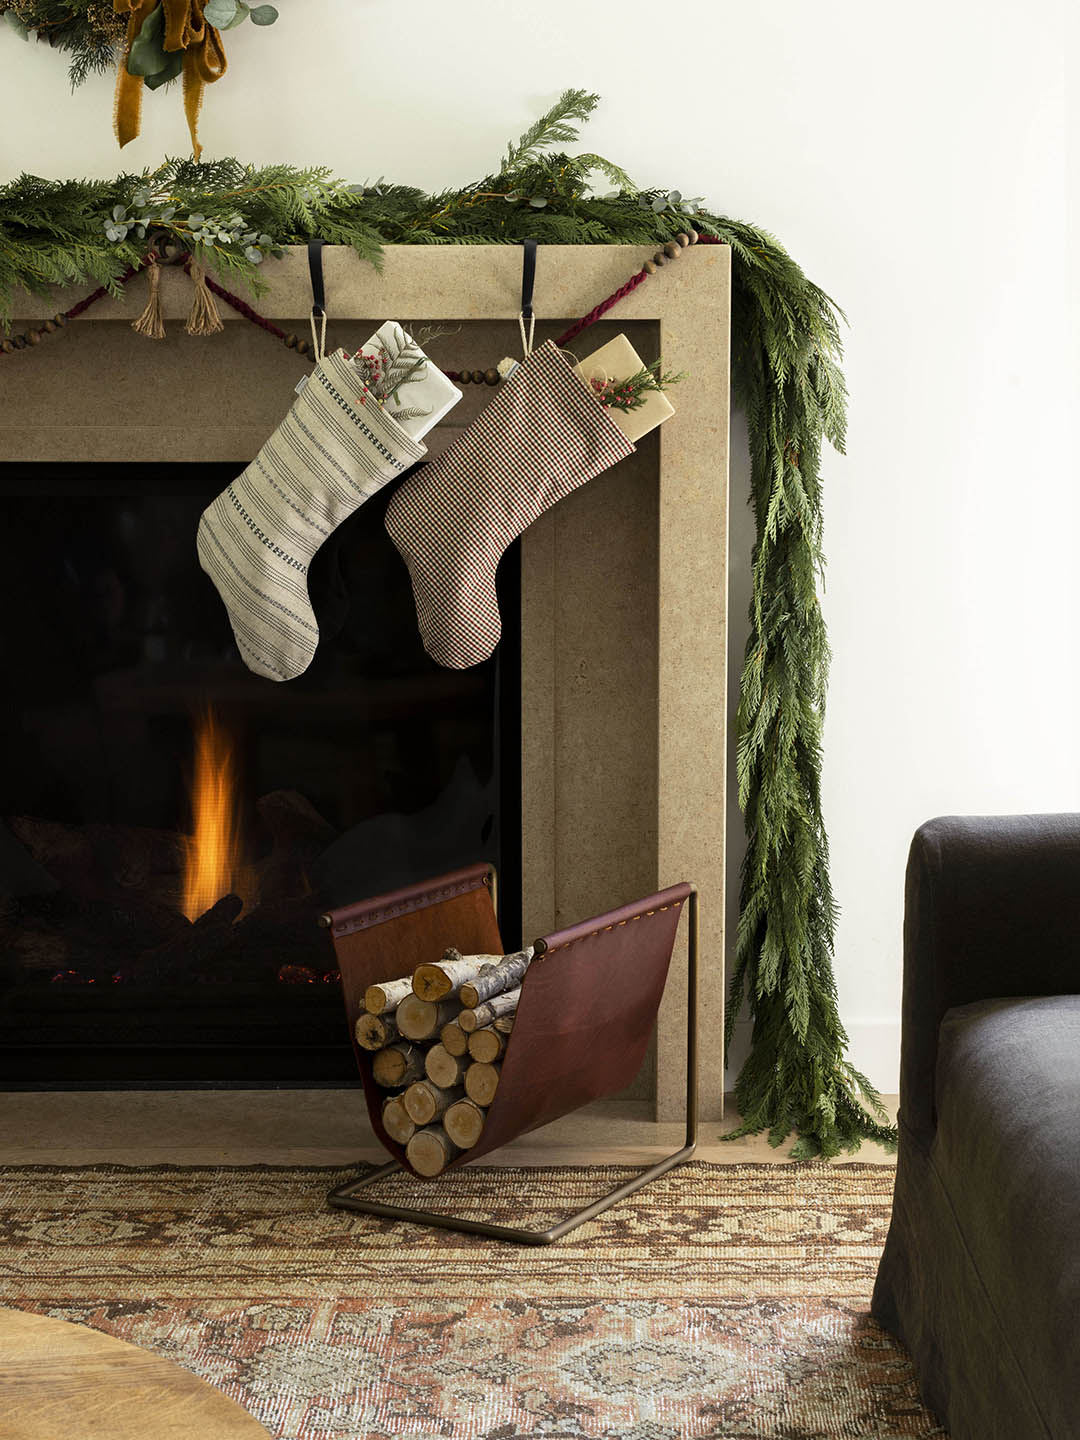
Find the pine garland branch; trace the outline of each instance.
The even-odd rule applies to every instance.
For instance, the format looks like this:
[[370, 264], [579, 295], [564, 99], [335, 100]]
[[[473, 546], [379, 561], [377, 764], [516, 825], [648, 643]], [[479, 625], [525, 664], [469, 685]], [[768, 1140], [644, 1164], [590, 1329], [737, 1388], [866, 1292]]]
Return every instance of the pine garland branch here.
[[541, 157], [543, 151], [556, 144], [571, 143], [577, 139], [579, 132], [577, 123], [586, 121], [598, 105], [600, 96], [576, 89], [566, 89], [555, 104], [529, 127], [515, 144], [509, 144], [502, 166], [503, 173], [509, 174], [521, 170]]

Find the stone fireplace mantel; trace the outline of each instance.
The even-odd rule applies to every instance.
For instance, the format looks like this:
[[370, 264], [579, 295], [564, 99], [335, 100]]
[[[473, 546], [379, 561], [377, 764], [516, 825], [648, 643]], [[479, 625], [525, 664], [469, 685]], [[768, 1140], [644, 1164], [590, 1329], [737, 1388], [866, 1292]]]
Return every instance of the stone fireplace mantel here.
[[[623, 330], [647, 360], [662, 352], [665, 368], [688, 373], [673, 395], [677, 416], [639, 445], [637, 454], [575, 493], [530, 528], [522, 542], [522, 794], [524, 935], [540, 934], [683, 879], [697, 883], [702, 898], [701, 1114], [719, 1119], [723, 1097], [725, 731], [730, 252], [717, 246], [690, 251], [623, 300], [610, 319], [583, 333], [573, 348], [584, 356]], [[247, 461], [279, 421], [308, 362], [222, 305], [225, 333], [201, 339], [183, 334], [192, 285], [180, 271], [166, 270], [161, 280], [167, 339], [154, 343], [131, 333], [130, 322], [144, 302], [145, 280], [132, 281], [126, 301], [105, 299], [49, 342], [4, 359], [0, 395], [0, 455], [18, 462]], [[456, 368], [487, 368], [505, 354], [517, 354], [522, 251], [517, 247], [389, 247], [381, 274], [342, 247], [325, 250], [330, 345], [361, 342], [382, 320], [444, 322], [453, 329], [433, 346], [441, 362]], [[542, 248], [536, 279], [537, 343], [554, 335], [626, 281], [646, 252], [622, 245]], [[660, 1015], [655, 1060], [636, 1093], [655, 1098], [658, 1119], [677, 1118], [684, 1088], [686, 971], [683, 936]], [[254, 302], [261, 313], [304, 336], [311, 299], [305, 250], [297, 246], [262, 268], [269, 291]], [[427, 441], [436, 454], [483, 405], [486, 387], [467, 387], [461, 404]], [[18, 322], [46, 318], [81, 297], [76, 290], [45, 303], [28, 298], [16, 306]]]

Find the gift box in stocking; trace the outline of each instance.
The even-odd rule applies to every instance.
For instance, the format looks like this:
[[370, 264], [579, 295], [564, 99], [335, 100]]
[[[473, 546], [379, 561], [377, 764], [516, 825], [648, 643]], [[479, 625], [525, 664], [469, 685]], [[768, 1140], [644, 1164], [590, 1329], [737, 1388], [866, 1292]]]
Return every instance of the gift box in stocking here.
[[565, 496], [634, 451], [634, 447], [564, 354], [550, 340], [531, 353], [509, 376], [494, 399], [443, 456], [408, 477], [393, 496], [384, 519], [387, 530], [405, 560], [411, 576], [420, 631], [427, 654], [447, 668], [466, 668], [489, 657], [502, 634], [495, 580], [498, 562], [509, 545], [533, 522]]
[[321, 357], [288, 413], [250, 465], [212, 503], [201, 516], [197, 541], [200, 564], [217, 588], [226, 607], [241, 658], [250, 670], [277, 682], [291, 679], [307, 669], [318, 645], [319, 631], [307, 592], [309, 562], [324, 541], [361, 503], [422, 458], [427, 450], [368, 391], [360, 370], [341, 350]]

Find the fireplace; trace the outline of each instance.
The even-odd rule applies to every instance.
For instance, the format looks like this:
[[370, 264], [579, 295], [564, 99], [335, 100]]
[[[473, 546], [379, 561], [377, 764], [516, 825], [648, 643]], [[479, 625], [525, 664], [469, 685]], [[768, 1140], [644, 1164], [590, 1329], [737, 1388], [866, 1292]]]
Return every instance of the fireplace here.
[[[311, 568], [310, 590], [322, 638], [305, 675], [281, 686], [252, 675], [239, 660], [223, 606], [197, 562], [194, 540], [199, 513], [237, 470], [236, 464], [6, 465], [0, 473], [9, 561], [5, 577], [7, 686], [0, 753], [0, 1081], [28, 1085], [338, 1084], [354, 1077], [332, 949], [315, 921], [323, 910], [479, 859], [494, 859], [504, 877], [504, 908], [520, 894], [519, 824], [513, 801], [518, 793], [516, 555], [502, 567], [504, 639], [496, 658], [467, 671], [442, 670], [422, 652], [407, 573], [383, 529], [384, 496], [360, 508], [326, 543]], [[521, 914], [503, 913], [506, 934], [517, 934]]]
[[[129, 830], [165, 833], [174, 859], [192, 833], [196, 722], [210, 704], [215, 736], [227, 744], [241, 789], [242, 859], [227, 887], [239, 897], [203, 921], [208, 947], [267, 926], [259, 948], [263, 974], [296, 964], [299, 974], [260, 984], [261, 1009], [246, 1003], [209, 959], [210, 981], [158, 987], [153, 1013], [132, 981], [52, 982], [38, 1041], [66, 1032], [68, 1077], [103, 1068], [106, 1013], [118, 1084], [165, 1064], [211, 1083], [355, 1082], [332, 982], [325, 981], [325, 935], [307, 928], [325, 884], [331, 901], [480, 855], [501, 865], [502, 934], [515, 943], [689, 878], [701, 892], [700, 1105], [703, 1119], [723, 1115], [724, 877], [729, 251], [698, 246], [572, 342], [583, 357], [624, 331], [639, 354], [689, 376], [678, 388], [676, 420], [535, 522], [501, 570], [504, 635], [497, 662], [472, 676], [438, 671], [419, 652], [404, 568], [382, 545], [380, 506], [364, 505], [339, 549], [320, 556], [312, 579], [325, 640], [309, 675], [283, 686], [254, 680], [232, 655], [225, 615], [200, 572], [169, 615], [145, 616], [141, 665], [154, 678], [138, 691], [110, 692], [113, 752], [128, 763]], [[114, 528], [158, 508], [157, 569], [192, 558], [193, 517], [277, 425], [308, 362], [226, 308], [224, 333], [204, 338], [183, 333], [192, 295], [187, 276], [167, 268], [159, 289], [168, 338], [154, 345], [129, 328], [145, 293], [135, 281], [126, 302], [105, 298], [50, 343], [4, 358], [0, 403], [0, 480], [26, 504], [54, 507], [31, 549], [15, 540], [22, 572], [7, 588], [9, 616], [53, 605], [82, 572], [60, 563], [62, 534], [81, 558], [92, 534], [76, 516], [90, 481], [57, 462], [109, 466], [92, 472], [98, 496], [136, 495], [145, 509], [114, 511]], [[378, 272], [342, 246], [325, 248], [330, 347], [357, 344], [388, 318], [447, 327], [433, 358], [446, 369], [484, 368], [520, 350], [520, 246], [387, 246]], [[627, 246], [544, 246], [537, 263], [537, 343], [555, 336], [622, 285], [651, 251]], [[651, 1052], [631, 1091], [667, 1120], [681, 1116], [685, 1089], [687, 969], [679, 940]], [[9, 686], [6, 773], [20, 784], [18, 813], [45, 821], [66, 813], [30, 793], [29, 738], [39, 735], [18, 670], [41, 662], [14, 621], [6, 629]], [[257, 308], [287, 331], [307, 334], [311, 295], [305, 247], [266, 263]], [[28, 1010], [0, 1000], [6, 1083], [31, 1083], [44, 1072]], [[311, 893], [273, 902], [307, 911], [307, 918], [269, 923], [276, 911], [260, 897], [276, 834], [293, 825], [306, 837], [283, 870]], [[425, 438], [433, 458], [478, 414], [491, 392], [469, 384], [460, 405]], [[397, 621], [367, 619], [390, 594], [347, 595], [355, 571], [401, 589]], [[79, 290], [16, 301], [17, 326], [43, 319], [82, 297]], [[88, 686], [90, 616], [108, 607], [111, 582], [83, 614], [76, 659]], [[104, 841], [113, 836], [102, 807], [64, 823]], [[185, 627], [194, 634], [183, 674], [213, 683], [181, 686], [173, 656]], [[47, 667], [40, 706], [71, 682], [59, 664]], [[75, 774], [85, 793], [107, 772], [100, 757]], [[195, 931], [179, 900], [167, 922], [192, 944]], [[0, 860], [27, 849], [5, 830]], [[255, 866], [260, 906], [251, 907], [246, 867]], [[149, 760], [128, 735], [155, 738]], [[51, 975], [65, 969], [54, 934]], [[144, 587], [156, 568], [137, 554]], [[52, 732], [52, 752], [65, 753], [63, 730]], [[150, 835], [136, 855], [148, 864]]]

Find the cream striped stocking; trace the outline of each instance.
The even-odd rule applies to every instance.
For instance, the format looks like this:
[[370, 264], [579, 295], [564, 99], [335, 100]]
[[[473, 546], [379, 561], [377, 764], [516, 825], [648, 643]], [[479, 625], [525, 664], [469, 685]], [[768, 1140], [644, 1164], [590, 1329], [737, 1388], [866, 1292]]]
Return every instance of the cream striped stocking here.
[[360, 504], [427, 454], [425, 445], [414, 439], [374, 399], [366, 399], [359, 369], [340, 351], [323, 356], [287, 415], [253, 461], [208, 507], [200, 519], [197, 544], [200, 564], [215, 585], [227, 609], [241, 658], [249, 669], [274, 681], [290, 680], [308, 668], [318, 644], [318, 626], [308, 598], [307, 579], [310, 562], [322, 543]]
[[427, 653], [444, 667], [464, 669], [489, 657], [502, 634], [495, 580], [498, 562], [509, 545], [536, 519], [565, 496], [635, 450], [553, 341], [539, 347], [514, 370], [495, 398], [445, 454], [408, 477], [392, 497], [384, 524], [410, 570], [420, 630]]

